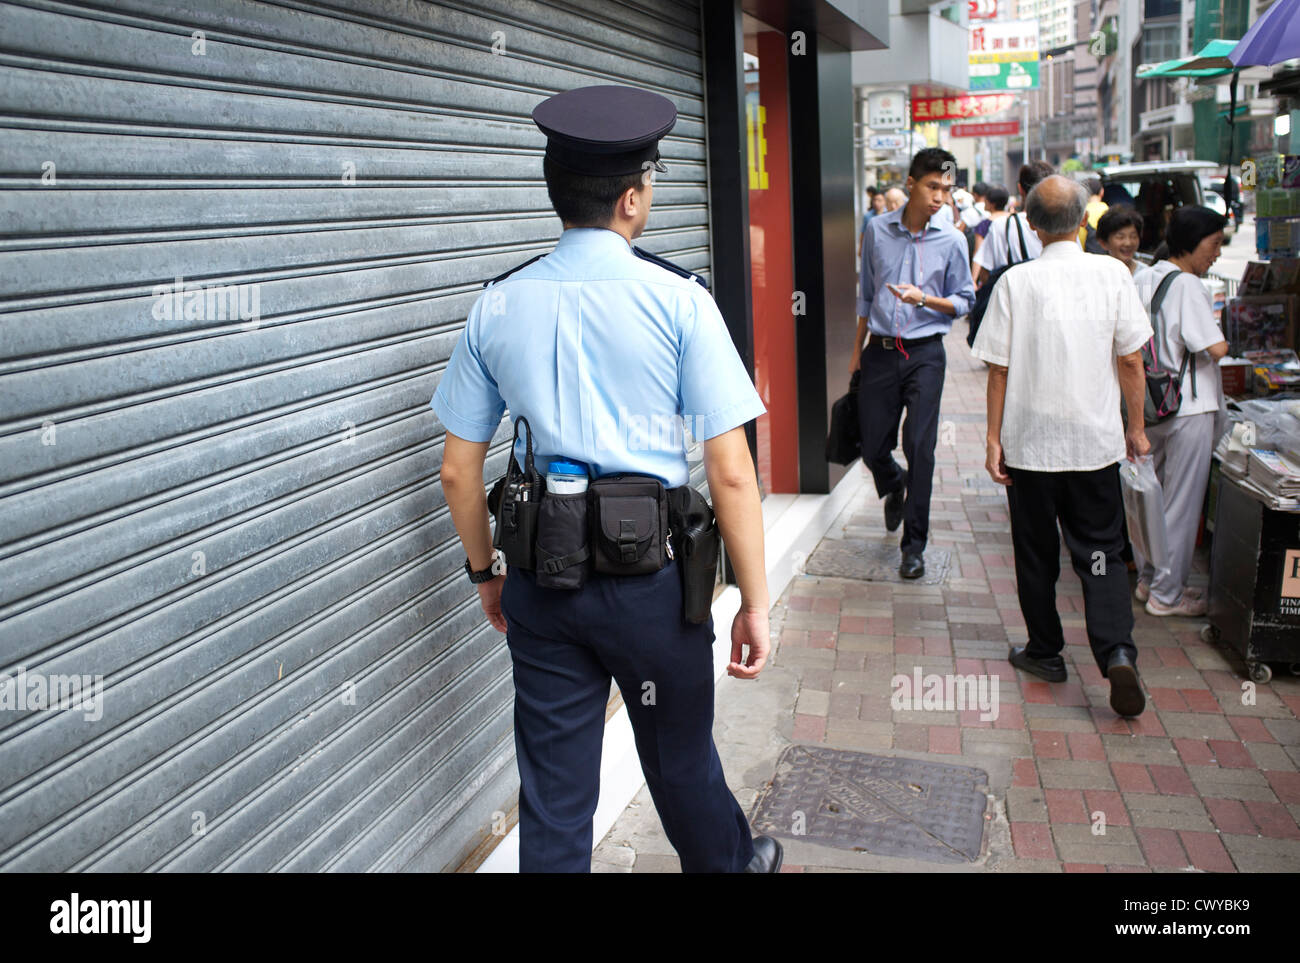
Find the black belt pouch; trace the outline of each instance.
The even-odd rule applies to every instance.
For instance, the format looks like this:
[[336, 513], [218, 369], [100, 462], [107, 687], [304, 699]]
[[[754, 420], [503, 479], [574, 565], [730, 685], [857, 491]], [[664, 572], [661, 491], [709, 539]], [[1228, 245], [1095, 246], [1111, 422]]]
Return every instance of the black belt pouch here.
[[489, 508], [496, 521], [492, 545], [501, 552], [509, 566], [527, 570], [536, 569], [535, 550], [538, 527], [540, 499], [545, 489], [541, 477], [535, 467], [531, 442], [531, 430], [526, 419], [521, 415], [515, 422], [515, 440], [519, 437], [521, 428], [525, 431], [526, 445], [525, 467], [521, 470], [512, 453], [505, 476], [496, 483], [488, 496]]
[[533, 501], [524, 501], [513, 498], [506, 492], [499, 505], [496, 528], [492, 544], [504, 555], [509, 566], [527, 570], [536, 569], [534, 546], [537, 537], [540, 503]]
[[548, 492], [541, 499], [538, 518], [536, 550], [536, 582], [539, 587], [555, 589], [580, 589], [585, 583], [589, 557], [588, 496], [585, 492], [561, 495]]
[[683, 588], [683, 616], [687, 622], [702, 624], [710, 618], [721, 542], [713, 511], [702, 494], [693, 488], [684, 487], [671, 490], [671, 515]]
[[656, 572], [667, 563], [665, 548], [668, 530], [668, 501], [665, 489], [657, 478], [641, 475], [623, 474], [597, 478], [590, 485], [592, 520], [591, 539], [594, 570], [599, 573], [615, 575], [638, 575]]

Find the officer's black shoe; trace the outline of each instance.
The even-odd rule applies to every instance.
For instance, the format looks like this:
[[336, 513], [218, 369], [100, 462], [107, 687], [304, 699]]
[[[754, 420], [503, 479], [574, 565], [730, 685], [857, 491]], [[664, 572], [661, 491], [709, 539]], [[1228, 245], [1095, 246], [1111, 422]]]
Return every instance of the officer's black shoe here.
[[1052, 656], [1045, 658], [1034, 658], [1027, 655], [1025, 647], [1012, 646], [1009, 655], [1009, 662], [1016, 667], [1053, 683], [1067, 681], [1068, 676], [1063, 657], [1059, 655]]
[[884, 503], [884, 514], [886, 527], [888, 531], [892, 532], [898, 529], [903, 519], [904, 509], [904, 490], [901, 486], [885, 496]]
[[899, 570], [901, 577], [908, 579], [920, 578], [925, 572], [922, 553], [910, 553], [904, 552]]
[[778, 873], [782, 864], [783, 852], [781, 844], [773, 838], [765, 835], [753, 838], [754, 855], [744, 871], [746, 873]]
[[1145, 707], [1145, 695], [1132, 657], [1126, 648], [1120, 648], [1113, 653], [1108, 661], [1105, 674], [1110, 683], [1110, 705], [1119, 716], [1134, 717], [1142, 713]]

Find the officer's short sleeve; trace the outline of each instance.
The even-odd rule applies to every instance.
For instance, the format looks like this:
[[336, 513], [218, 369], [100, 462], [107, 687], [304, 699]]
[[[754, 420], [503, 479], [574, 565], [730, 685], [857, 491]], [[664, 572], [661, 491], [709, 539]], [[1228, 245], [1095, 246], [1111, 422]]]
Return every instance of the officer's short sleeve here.
[[679, 406], [687, 426], [698, 442], [714, 437], [764, 414], [766, 410], [736, 350], [724, 321], [712, 298], [701, 289], [697, 292], [691, 291], [680, 302], [682, 340], [679, 358]]
[[477, 442], [489, 441], [495, 434], [506, 406], [499, 392], [497, 384], [481, 358], [479, 347], [480, 325], [479, 320], [480, 299], [471, 310], [466, 326], [431, 401], [431, 406], [448, 432], [468, 441]]

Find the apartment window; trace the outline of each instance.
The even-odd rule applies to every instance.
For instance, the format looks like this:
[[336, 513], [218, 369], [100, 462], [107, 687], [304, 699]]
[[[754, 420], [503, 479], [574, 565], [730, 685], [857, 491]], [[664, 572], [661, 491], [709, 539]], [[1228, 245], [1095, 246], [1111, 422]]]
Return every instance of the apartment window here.
[[1177, 102], [1171, 84], [1167, 81], [1155, 80], [1146, 82], [1143, 99], [1144, 103], [1144, 110], [1153, 110], [1171, 105]]
[[1146, 26], [1143, 33], [1140, 60], [1144, 63], [1157, 63], [1176, 58], [1180, 55], [1180, 45], [1179, 26], [1175, 24], [1153, 25]]
[[1145, 0], [1145, 7], [1144, 11], [1146, 20], [1164, 17], [1174, 17], [1179, 15], [1181, 10], [1181, 0]]

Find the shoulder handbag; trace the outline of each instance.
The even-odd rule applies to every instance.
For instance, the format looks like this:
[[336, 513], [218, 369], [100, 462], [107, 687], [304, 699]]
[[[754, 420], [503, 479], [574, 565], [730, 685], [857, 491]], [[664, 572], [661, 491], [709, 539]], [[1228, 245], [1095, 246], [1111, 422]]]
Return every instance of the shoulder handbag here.
[[[1153, 336], [1142, 349], [1146, 387], [1144, 402], [1144, 423], [1148, 427], [1162, 423], [1177, 415], [1181, 404], [1181, 386], [1192, 354], [1191, 350], [1185, 350], [1176, 378], [1170, 371], [1161, 367], [1159, 360], [1157, 346], [1162, 337], [1161, 310], [1168, 288], [1181, 271], [1175, 269], [1167, 274], [1155, 289], [1149, 309], [1149, 314], [1154, 331]], [[1196, 397], [1196, 371], [1193, 363], [1191, 379], [1192, 397]]]
[[860, 369], [852, 373], [848, 392], [832, 404], [829, 432], [825, 444], [825, 457], [828, 462], [843, 465], [850, 464], [861, 456], [860, 429], [858, 406], [858, 392], [861, 373]]
[[[996, 281], [1012, 266], [1030, 260], [1020, 219], [1015, 215], [1010, 215], [1006, 220], [1007, 251], [1008, 263], [993, 271], [976, 293], [975, 301], [969, 314], [969, 322], [970, 328], [967, 338], [968, 345], [973, 346], [978, 329], [986, 310]], [[1011, 221], [1015, 221], [1022, 257], [1020, 262], [1011, 261], [1012, 251], [1010, 237]]]

